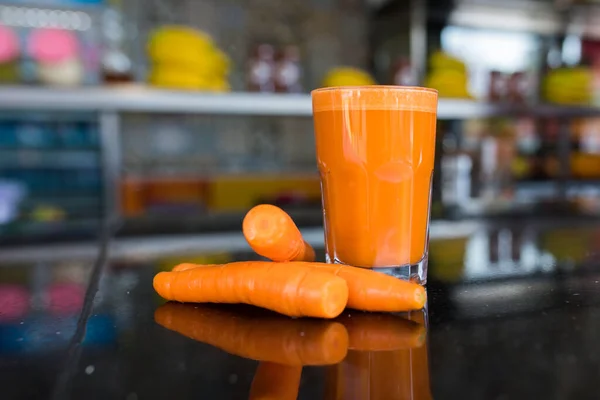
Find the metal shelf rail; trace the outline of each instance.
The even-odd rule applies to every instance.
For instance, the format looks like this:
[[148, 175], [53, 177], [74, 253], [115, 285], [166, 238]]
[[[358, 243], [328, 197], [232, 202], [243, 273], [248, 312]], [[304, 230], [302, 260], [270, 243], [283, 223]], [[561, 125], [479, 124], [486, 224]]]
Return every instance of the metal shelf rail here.
[[[211, 94], [207, 93], [161, 90], [135, 85], [127, 85], [105, 88], [97, 87], [66, 89], [56, 88], [8, 86], [0, 88], [0, 110], [32, 110], [113, 112], [172, 113], [228, 115], [284, 116], [310, 116], [312, 112], [310, 95], [304, 94], [269, 94], [235, 93]], [[455, 99], [440, 99], [438, 109], [438, 119], [445, 120], [521, 115], [566, 118], [593, 116], [600, 116], [600, 108], [551, 105], [538, 105], [534, 106], [520, 105], [497, 104]]]

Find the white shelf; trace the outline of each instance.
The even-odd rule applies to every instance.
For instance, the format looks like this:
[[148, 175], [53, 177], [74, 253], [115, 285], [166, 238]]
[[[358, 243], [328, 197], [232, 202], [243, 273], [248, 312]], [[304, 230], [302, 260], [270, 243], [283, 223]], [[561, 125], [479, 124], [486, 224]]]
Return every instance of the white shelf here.
[[[213, 94], [196, 92], [174, 91], [154, 89], [142, 86], [128, 85], [113, 87], [88, 87], [68, 89], [57, 88], [9, 86], [0, 87], [0, 110], [40, 110], [63, 111], [105, 111], [155, 113], [173, 113], [227, 115], [280, 116], [290, 116], [309, 117], [312, 113], [311, 100], [309, 94], [273, 94], [233, 93]], [[600, 108], [542, 105], [533, 107], [529, 106], [494, 104], [465, 100], [439, 99], [438, 116], [441, 120], [504, 116], [527, 115], [542, 117], [567, 117], [600, 116]]]
[[195, 92], [159, 90], [140, 86], [128, 86], [65, 89], [53, 88], [8, 86], [0, 88], [0, 109], [11, 110], [30, 110], [35, 109], [65, 111], [107, 111], [161, 113], [188, 113], [231, 115], [296, 116], [310, 116], [312, 112], [310, 97], [306, 95], [258, 94], [250, 93], [232, 93], [214, 94]]

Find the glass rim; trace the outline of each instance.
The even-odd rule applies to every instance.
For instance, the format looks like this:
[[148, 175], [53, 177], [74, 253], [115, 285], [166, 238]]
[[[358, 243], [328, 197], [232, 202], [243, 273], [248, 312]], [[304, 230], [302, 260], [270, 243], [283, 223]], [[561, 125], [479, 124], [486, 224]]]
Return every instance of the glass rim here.
[[334, 91], [352, 91], [361, 90], [373, 92], [374, 91], [386, 91], [413, 92], [426, 92], [431, 93], [438, 94], [438, 90], [432, 88], [417, 86], [386, 85], [357, 85], [355, 86], [340, 86], [324, 87], [315, 89], [311, 91], [311, 95], [325, 92]]

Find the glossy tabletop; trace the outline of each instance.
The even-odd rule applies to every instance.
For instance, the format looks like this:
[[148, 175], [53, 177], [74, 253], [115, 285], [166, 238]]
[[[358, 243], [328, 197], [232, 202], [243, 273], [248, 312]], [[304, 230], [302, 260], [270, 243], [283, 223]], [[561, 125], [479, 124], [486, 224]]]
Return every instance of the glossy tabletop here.
[[212, 263], [258, 258], [249, 252], [195, 252], [192, 248], [174, 255], [111, 256], [110, 239], [99, 242], [97, 254], [58, 260], [50, 254], [29, 262], [0, 264], [0, 398], [7, 399], [227, 399], [279, 398], [329, 399], [596, 399], [600, 383], [597, 377], [600, 370], [600, 229], [591, 224], [546, 223], [488, 223], [462, 236], [436, 240], [431, 243], [428, 311], [396, 315], [347, 311], [334, 321], [286, 318], [254, 308], [165, 304], [152, 290], [152, 275], [181, 261]]

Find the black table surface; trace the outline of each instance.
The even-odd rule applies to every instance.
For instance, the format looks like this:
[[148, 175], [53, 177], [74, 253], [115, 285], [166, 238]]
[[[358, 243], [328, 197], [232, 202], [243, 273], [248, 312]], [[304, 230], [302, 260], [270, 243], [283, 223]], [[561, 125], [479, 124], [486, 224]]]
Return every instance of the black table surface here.
[[[260, 398], [345, 399], [598, 399], [600, 362], [600, 226], [547, 226], [537, 229], [524, 222], [508, 226], [492, 225], [464, 236], [432, 241], [428, 289], [429, 303], [426, 311], [395, 315], [372, 315], [346, 310], [338, 321], [293, 320], [248, 307], [197, 307], [193, 305], [166, 305], [152, 290], [153, 275], [183, 261], [211, 263], [257, 258], [249, 252], [184, 252], [156, 257], [111, 257], [109, 242], [99, 241], [97, 257], [39, 258], [30, 262], [0, 264], [0, 399], [237, 399]], [[271, 393], [271, 397], [260, 397], [260, 393]]]

